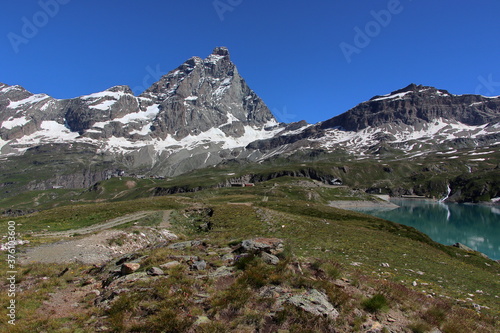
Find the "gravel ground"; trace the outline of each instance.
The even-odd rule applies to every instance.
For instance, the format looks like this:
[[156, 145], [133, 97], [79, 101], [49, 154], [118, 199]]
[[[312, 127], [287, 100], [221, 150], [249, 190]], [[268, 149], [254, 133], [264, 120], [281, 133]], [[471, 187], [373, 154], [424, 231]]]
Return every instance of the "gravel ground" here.
[[163, 221], [159, 228], [147, 227], [133, 227], [130, 232], [115, 229], [107, 230], [118, 225], [137, 220], [150, 214], [153, 212], [142, 212], [128, 215], [108, 221], [102, 224], [96, 225], [86, 228], [50, 233], [39, 234], [36, 236], [53, 237], [70, 237], [71, 235], [78, 234], [82, 235], [92, 233], [93, 234], [75, 239], [59, 241], [54, 243], [46, 244], [30, 248], [26, 248], [23, 253], [19, 253], [19, 260], [21, 264], [33, 262], [48, 263], [57, 263], [80, 262], [86, 264], [101, 264], [108, 261], [114, 257], [127, 253], [139, 250], [149, 245], [178, 238], [163, 227], [169, 225], [168, 220], [171, 211], [165, 211]]

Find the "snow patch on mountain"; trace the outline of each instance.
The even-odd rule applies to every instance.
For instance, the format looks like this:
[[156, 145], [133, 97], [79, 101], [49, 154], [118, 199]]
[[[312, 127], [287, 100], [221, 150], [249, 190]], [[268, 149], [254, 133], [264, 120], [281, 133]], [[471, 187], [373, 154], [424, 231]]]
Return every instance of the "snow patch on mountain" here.
[[159, 111], [159, 107], [158, 103], [148, 107], [145, 111], [141, 111], [127, 114], [123, 117], [104, 122], [99, 122], [94, 124], [94, 127], [102, 128], [111, 122], [119, 122], [123, 124], [127, 124], [133, 122], [137, 122], [146, 121], [151, 122], [158, 113]]
[[470, 136], [477, 134], [487, 126], [487, 124], [478, 126], [471, 126], [463, 124], [457, 121], [448, 120], [441, 118], [439, 118], [427, 123], [422, 124], [422, 129], [418, 129], [413, 126], [405, 126], [397, 132], [392, 134], [397, 138], [394, 142], [403, 142], [411, 140], [420, 140], [426, 138], [432, 139], [439, 135], [445, 137], [445, 140], [451, 140], [459, 137]]
[[[464, 137], [473, 138], [490, 133], [487, 129], [487, 124], [476, 126], [471, 126], [463, 124], [457, 121], [439, 118], [432, 121], [416, 126], [389, 124], [378, 127], [368, 127], [358, 132], [352, 131], [347, 131], [337, 128], [326, 130], [323, 136], [319, 138], [309, 140], [319, 142], [324, 148], [331, 149], [339, 146], [348, 147], [356, 150], [365, 149], [381, 141], [377, 138], [381, 135], [389, 135], [388, 142], [399, 143], [403, 143], [416, 141], [425, 142], [432, 142], [438, 138], [441, 141], [451, 140]], [[406, 147], [410, 152], [416, 144], [414, 143]]]
[[[135, 140], [122, 137], [112, 136], [109, 138], [99, 140], [80, 136], [77, 132], [72, 132], [62, 124], [55, 121], [43, 121], [38, 131], [32, 134], [9, 142], [2, 139], [0, 148], [9, 143], [18, 153], [22, 153], [31, 146], [47, 143], [85, 143], [92, 144], [100, 148], [101, 152], [109, 152], [122, 154], [145, 147], [151, 146], [157, 154], [167, 151], [171, 153], [183, 150], [193, 150], [201, 146], [209, 144], [216, 144], [222, 149], [227, 149], [242, 148], [256, 140], [271, 138], [282, 130], [275, 121], [269, 121], [264, 127], [248, 126], [244, 126], [245, 133], [241, 137], [235, 138], [226, 135], [223, 131], [218, 128], [214, 128], [196, 135], [190, 135], [178, 140], [169, 135], [164, 139]], [[118, 119], [122, 121], [150, 120], [158, 111], [158, 105], [149, 106], [146, 111], [127, 115], [127, 119], [122, 118]], [[149, 131], [150, 123], [144, 125], [141, 131], [132, 131], [130, 134], [148, 135]], [[100, 133], [97, 129], [86, 130], [91, 133]], [[106, 122], [100, 124], [96, 124], [96, 127], [105, 126]], [[275, 127], [270, 130], [269, 127]]]
[[89, 95], [85, 95], [78, 98], [85, 100], [97, 99], [106, 98], [111, 98], [115, 100], [119, 100], [122, 96], [128, 95], [130, 95], [122, 91], [110, 91], [109, 89], [101, 92], [95, 93]]
[[15, 127], [24, 125], [30, 121], [31, 120], [25, 117], [14, 118], [12, 117], [7, 120], [8, 121], [3, 121], [0, 126], [2, 128], [9, 129], [9, 130]]
[[[7, 146], [8, 142], [9, 141], [4, 141], [0, 136], [0, 153], [2, 149], [6, 144]], [[1, 153], [0, 155], [1, 157]]]
[[25, 89], [18, 85], [13, 85], [15, 86], [5, 86], [1, 89], [0, 90], [1, 93], [7, 93], [14, 90], [21, 91], [22, 91]]
[[214, 54], [211, 54], [206, 58], [204, 62], [207, 64], [215, 64], [219, 61], [225, 57], [226, 56]]
[[27, 149], [32, 146], [47, 143], [64, 143], [82, 141], [84, 140], [78, 140], [79, 134], [71, 131], [62, 124], [55, 121], [43, 121], [40, 126], [40, 130], [29, 135], [24, 136], [18, 139], [15, 139], [9, 142], [12, 147], [20, 153], [24, 152]]
[[90, 105], [89, 107], [93, 109], [96, 109], [104, 111], [109, 110], [111, 106], [112, 106], [118, 101], [114, 100], [106, 100], [96, 105]]
[[50, 97], [48, 95], [42, 94], [36, 94], [38, 95], [33, 95], [29, 97], [22, 100], [16, 101], [10, 101], [10, 103], [7, 107], [7, 108], [12, 109], [16, 109], [20, 107], [24, 106], [27, 104], [35, 104]]
[[232, 148], [245, 147], [252, 142], [257, 140], [261, 140], [268, 139], [273, 137], [281, 131], [281, 129], [277, 128], [270, 130], [259, 129], [252, 126], [244, 126], [245, 132], [243, 136], [235, 138], [231, 137], [227, 137], [224, 143], [223, 148], [228, 149]]
[[414, 93], [411, 91], [409, 91], [407, 92], [395, 94], [388, 94], [378, 98], [370, 100], [373, 101], [378, 101], [392, 99], [403, 99], [403, 97], [411, 93]]

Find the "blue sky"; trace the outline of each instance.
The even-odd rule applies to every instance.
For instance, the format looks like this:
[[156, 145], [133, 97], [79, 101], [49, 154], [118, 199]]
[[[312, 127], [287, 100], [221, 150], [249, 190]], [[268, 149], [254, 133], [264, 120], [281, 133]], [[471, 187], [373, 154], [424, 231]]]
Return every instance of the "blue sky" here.
[[17, 0], [3, 2], [0, 14], [0, 82], [20, 85], [34, 93], [46, 93], [57, 98], [70, 98], [103, 90], [115, 85], [129, 85], [136, 91], [147, 88], [158, 76], [172, 70], [192, 56], [207, 57], [215, 46], [228, 46], [233, 60], [251, 88], [257, 92], [280, 120], [288, 122], [304, 119], [312, 123], [328, 119], [376, 95], [385, 94], [413, 83], [435, 86], [456, 94], [475, 93], [491, 96], [500, 95], [500, 0], [433, 0], [361, 0], [357, 1], [335, 0], [282, 1], [270, 0], [124, 0], [120, 1], [102, 0]]

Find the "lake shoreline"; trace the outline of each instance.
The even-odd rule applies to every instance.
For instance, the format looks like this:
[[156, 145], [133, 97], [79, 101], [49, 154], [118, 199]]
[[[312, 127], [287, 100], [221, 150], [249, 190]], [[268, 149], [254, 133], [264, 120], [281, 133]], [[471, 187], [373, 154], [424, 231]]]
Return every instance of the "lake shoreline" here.
[[500, 260], [500, 227], [497, 222], [500, 210], [497, 202], [464, 203], [446, 202], [430, 199], [414, 199], [391, 197], [390, 201], [401, 207], [397, 209], [387, 209], [375, 203], [371, 208], [365, 208], [360, 205], [340, 204], [346, 209], [354, 210], [401, 224], [413, 227], [425, 234], [435, 241], [447, 246], [458, 243], [463, 244], [478, 252], [482, 253], [494, 260]]
[[329, 201], [328, 206], [341, 209], [349, 209], [347, 210], [353, 209], [366, 208], [389, 209], [395, 209], [400, 207], [392, 202], [386, 201], [380, 201], [358, 200], [340, 200], [338, 201]]

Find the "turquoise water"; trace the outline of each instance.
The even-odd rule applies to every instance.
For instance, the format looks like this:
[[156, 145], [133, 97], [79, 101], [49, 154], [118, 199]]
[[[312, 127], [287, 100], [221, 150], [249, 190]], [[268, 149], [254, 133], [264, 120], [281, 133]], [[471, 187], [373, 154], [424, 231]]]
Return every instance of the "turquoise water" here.
[[493, 207], [481, 205], [455, 204], [446, 204], [428, 200], [394, 199], [390, 201], [401, 207], [390, 211], [373, 209], [369, 210], [357, 210], [368, 214], [413, 227], [426, 234], [435, 241], [447, 245], [451, 245], [459, 242], [485, 254], [489, 257], [496, 260], [500, 259], [500, 206]]

